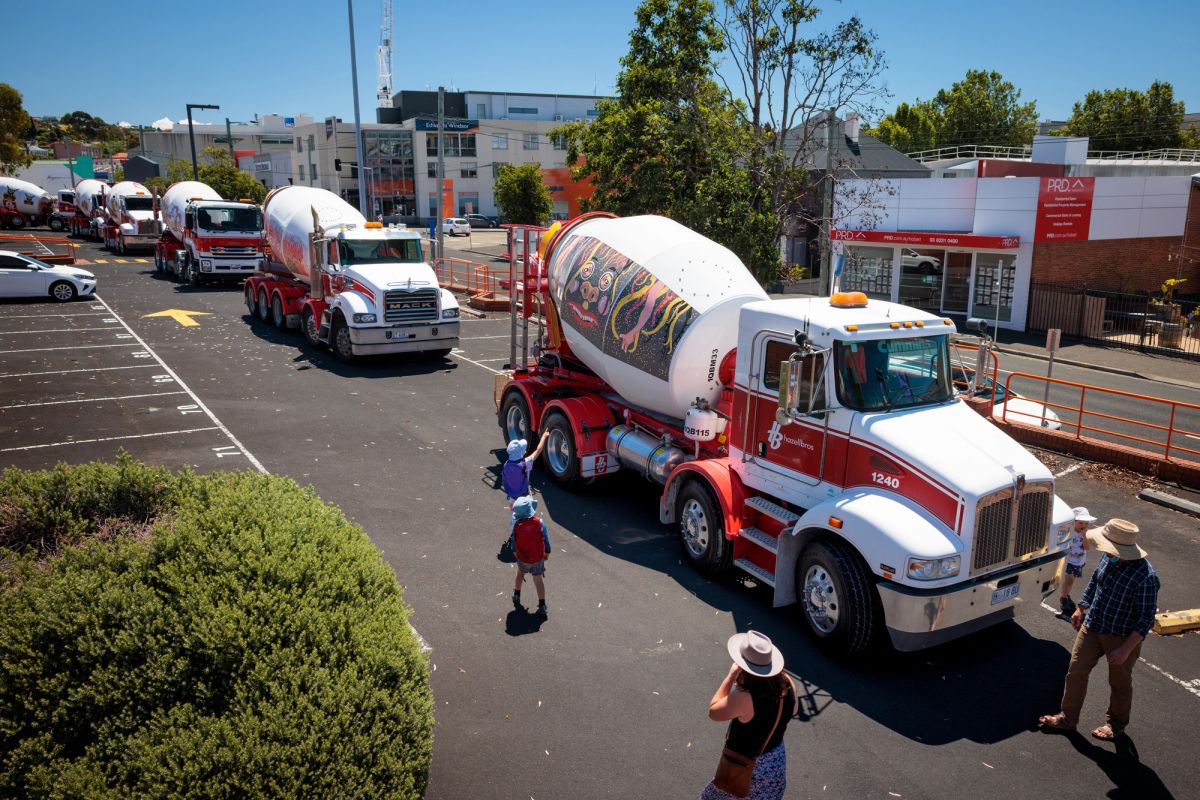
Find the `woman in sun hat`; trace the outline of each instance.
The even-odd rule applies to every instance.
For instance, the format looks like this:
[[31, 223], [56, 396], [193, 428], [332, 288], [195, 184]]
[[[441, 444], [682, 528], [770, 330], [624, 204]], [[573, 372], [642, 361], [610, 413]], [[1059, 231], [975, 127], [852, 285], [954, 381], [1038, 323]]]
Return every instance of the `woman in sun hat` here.
[[1089, 542], [1102, 556], [1072, 617], [1072, 623], [1078, 632], [1066, 678], [1060, 713], [1039, 717], [1039, 723], [1050, 730], [1075, 731], [1086, 693], [1089, 674], [1102, 656], [1107, 657], [1111, 690], [1106, 723], [1090, 732], [1095, 739], [1110, 741], [1120, 736], [1129, 722], [1132, 700], [1132, 670], [1138, 659], [1142, 642], [1153, 624], [1160, 581], [1138, 540], [1139, 528], [1127, 520], [1113, 518], [1100, 528], [1087, 532]]
[[[789, 676], [783, 672], [783, 656], [767, 636], [756, 631], [735, 634], [728, 640], [727, 648], [733, 664], [710, 702], [709, 717], [717, 721], [730, 720], [725, 745], [716, 777], [701, 791], [700, 800], [726, 800], [733, 797], [748, 797], [757, 800], [782, 800], [786, 786], [786, 756], [783, 740], [788, 722], [799, 710], [796, 690]], [[752, 770], [748, 787], [739, 789], [738, 774]]]
[[1088, 544], [1087, 533], [1089, 523], [1096, 521], [1096, 517], [1090, 514], [1086, 507], [1077, 507], [1073, 509], [1075, 522], [1069, 544], [1069, 550], [1065, 565], [1060, 595], [1060, 608], [1063, 615], [1068, 616], [1074, 612], [1076, 606], [1070, 595], [1075, 578], [1083, 578], [1083, 569], [1086, 564]]

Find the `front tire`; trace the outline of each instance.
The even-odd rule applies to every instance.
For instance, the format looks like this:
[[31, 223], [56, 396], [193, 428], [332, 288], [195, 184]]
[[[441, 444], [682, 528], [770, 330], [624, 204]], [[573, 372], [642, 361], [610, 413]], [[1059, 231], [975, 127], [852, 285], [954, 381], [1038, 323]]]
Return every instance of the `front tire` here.
[[843, 544], [830, 541], [818, 541], [809, 545], [802, 554], [797, 568], [796, 585], [802, 615], [810, 632], [821, 645], [841, 655], [854, 655], [866, 649], [873, 639], [877, 620], [874, 601], [874, 592], [867, 572], [860, 559]]
[[198, 262], [193, 259], [189, 258], [188, 262], [187, 281], [190, 286], [195, 287], [200, 287], [203, 282], [199, 268]]
[[719, 574], [728, 568], [732, 560], [732, 544], [725, 536], [724, 519], [719, 505], [708, 488], [698, 481], [691, 480], [682, 488], [677, 502], [676, 513], [679, 541], [684, 559], [700, 574], [711, 577]]
[[77, 290], [71, 283], [64, 281], [58, 281], [50, 286], [49, 291], [51, 297], [58, 302], [69, 302], [74, 300], [77, 295]]
[[554, 481], [563, 488], [572, 488], [581, 482], [574, 433], [567, 418], [560, 411], [553, 411], [547, 417], [543, 429], [547, 435], [546, 445], [542, 457], [545, 465]]
[[62, 232], [65, 228], [65, 224], [61, 217], [53, 216], [48, 220], [48, 226], [52, 232]]
[[509, 391], [503, 399], [498, 416], [498, 420], [502, 433], [504, 445], [515, 439], [532, 440], [534, 432], [531, 422], [531, 413], [524, 395], [519, 391], [514, 389]]
[[18, 214], [13, 214], [9, 219], [9, 226], [14, 230], [20, 230], [26, 228], [26, 220]]
[[126, 256], [128, 252], [123, 236], [118, 235], [116, 242], [116, 246], [117, 254], [121, 256]]
[[320, 347], [324, 344], [319, 339], [320, 324], [315, 314], [310, 307], [306, 306], [301, 313], [301, 328], [308, 344], [314, 347]]
[[333, 321], [330, 335], [331, 347], [336, 358], [343, 363], [351, 363], [355, 357], [349, 327], [342, 316], [336, 315]]

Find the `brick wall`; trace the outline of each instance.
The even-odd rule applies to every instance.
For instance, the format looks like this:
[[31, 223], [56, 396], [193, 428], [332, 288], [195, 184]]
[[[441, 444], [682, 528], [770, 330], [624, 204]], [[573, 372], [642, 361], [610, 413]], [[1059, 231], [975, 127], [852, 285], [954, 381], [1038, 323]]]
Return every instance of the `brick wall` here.
[[[1157, 292], [1165, 279], [1175, 277], [1182, 266], [1182, 277], [1188, 278], [1192, 286], [1200, 284], [1200, 249], [1194, 250], [1196, 261], [1180, 263], [1178, 255], [1184, 238], [1177, 236], [1045, 243], [1034, 243], [1032, 267], [1032, 282], [1066, 284], [1113, 291], [1134, 292], [1143, 290]], [[1196, 228], [1200, 228], [1200, 215], [1195, 212], [1200, 203], [1193, 188], [1192, 214], [1197, 216]], [[1194, 236], [1200, 246], [1200, 230]]]
[[[1200, 184], [1193, 180], [1189, 197], [1188, 213], [1185, 228], [1182, 253], [1183, 257], [1183, 265], [1186, 275], [1189, 268], [1193, 270], [1200, 266]], [[1188, 294], [1200, 291], [1196, 280], [1191, 280], [1188, 285], [1184, 287], [1183, 291]]]

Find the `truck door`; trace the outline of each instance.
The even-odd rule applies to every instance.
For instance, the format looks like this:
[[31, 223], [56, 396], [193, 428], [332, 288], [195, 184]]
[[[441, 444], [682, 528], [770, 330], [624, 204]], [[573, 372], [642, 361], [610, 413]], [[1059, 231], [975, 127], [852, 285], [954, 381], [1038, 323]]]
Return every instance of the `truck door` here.
[[[825, 421], [818, 415], [804, 418], [786, 426], [780, 424], [776, 419], [782, 362], [789, 360], [799, 349], [791, 339], [777, 334], [768, 334], [756, 343], [751, 380], [751, 393], [753, 400], [751, 434], [748, 438], [747, 449], [751, 453], [750, 474], [778, 481], [781, 477], [813, 484], [821, 482], [821, 467], [825, 433]], [[819, 353], [797, 360], [802, 375], [801, 396], [807, 397], [819, 383], [813, 411], [823, 411], [826, 407], [827, 388], [821, 380], [825, 364], [825, 354]]]

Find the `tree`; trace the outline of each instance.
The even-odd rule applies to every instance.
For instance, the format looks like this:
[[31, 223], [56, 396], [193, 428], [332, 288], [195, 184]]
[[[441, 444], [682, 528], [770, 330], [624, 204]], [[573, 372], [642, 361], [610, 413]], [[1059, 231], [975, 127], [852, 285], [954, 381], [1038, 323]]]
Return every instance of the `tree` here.
[[20, 167], [27, 166], [32, 162], [24, 146], [25, 139], [32, 123], [29, 114], [24, 110], [22, 94], [8, 83], [0, 83], [0, 173], [9, 173]]
[[540, 225], [550, 218], [552, 207], [551, 196], [541, 177], [539, 163], [530, 163], [521, 165], [501, 164], [493, 188], [497, 205], [503, 216], [506, 223]]
[[936, 148], [940, 119], [930, 103], [918, 100], [911, 104], [901, 102], [894, 111], [883, 118], [877, 127], [870, 129], [870, 133], [901, 152], [910, 153]]
[[144, 180], [144, 185], [153, 190], [157, 190], [161, 196], [171, 184], [192, 179], [191, 163], [180, 159], [169, 159], [166, 176], [158, 176]]
[[1072, 114], [1064, 127], [1055, 131], [1056, 135], [1089, 137], [1089, 147], [1100, 150], [1146, 151], [1165, 148], [1200, 147], [1193, 130], [1181, 129], [1186, 105], [1181, 101], [1175, 101], [1173, 86], [1170, 82], [1155, 81], [1145, 92], [1124, 88], [1088, 91], [1083, 101], [1074, 103]]
[[571, 122], [550, 132], [565, 138], [575, 179], [589, 178], [595, 188], [592, 197], [583, 202], [584, 210], [606, 210], [622, 215], [663, 214], [731, 248], [759, 277], [774, 280], [779, 255], [773, 236], [777, 224], [769, 208], [756, 208], [751, 201], [751, 181], [745, 158], [751, 147], [750, 129], [743, 120], [741, 109], [715, 80], [715, 55], [725, 46], [710, 0], [644, 0], [636, 11], [636, 24], [617, 79], [618, 99], [599, 103], [599, 114], [591, 123]]
[[95, 117], [83, 111], [76, 110], [62, 116], [59, 122], [64, 127], [71, 138], [83, 142], [90, 142], [99, 140], [108, 126], [101, 118]]
[[264, 199], [266, 191], [262, 184], [249, 173], [237, 168], [232, 157], [226, 149], [211, 145], [203, 149], [203, 157], [209, 162], [198, 166], [199, 180], [213, 188], [222, 197], [228, 200], [235, 200], [246, 198], [258, 203]]

